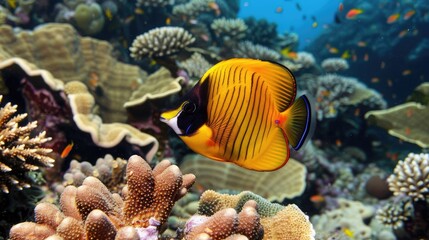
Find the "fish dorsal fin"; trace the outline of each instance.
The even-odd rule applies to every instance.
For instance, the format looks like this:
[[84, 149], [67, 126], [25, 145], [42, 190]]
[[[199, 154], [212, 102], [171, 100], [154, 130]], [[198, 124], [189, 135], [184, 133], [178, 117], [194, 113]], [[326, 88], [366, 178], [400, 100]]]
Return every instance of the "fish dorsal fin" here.
[[[245, 66], [250, 70], [255, 72], [259, 74], [260, 78], [268, 84], [270, 92], [271, 92], [276, 108], [279, 112], [283, 112], [291, 106], [295, 100], [296, 94], [296, 82], [295, 78], [290, 70], [286, 67], [278, 63], [273, 62], [250, 59], [243, 59], [243, 66]], [[239, 64], [242, 61], [238, 61]]]
[[278, 169], [284, 166], [288, 162], [290, 150], [289, 152], [288, 142], [282, 129], [278, 127], [274, 127], [268, 137], [260, 144], [263, 144], [263, 148], [258, 155], [257, 155], [252, 159], [246, 159], [235, 162], [234, 163], [242, 167], [253, 170], [260, 171], [273, 171]]

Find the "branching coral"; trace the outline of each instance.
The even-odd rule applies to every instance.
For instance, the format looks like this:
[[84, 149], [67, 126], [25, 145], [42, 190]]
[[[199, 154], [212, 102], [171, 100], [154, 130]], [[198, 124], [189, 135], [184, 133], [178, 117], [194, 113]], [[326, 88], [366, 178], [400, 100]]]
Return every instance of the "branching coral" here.
[[161, 28], [156, 28], [138, 36], [133, 42], [130, 48], [130, 54], [134, 59], [139, 60], [147, 56], [150, 57], [160, 57], [168, 55], [175, 53], [189, 45], [195, 41], [195, 39], [189, 32], [184, 29], [180, 27], [159, 27]]
[[245, 41], [239, 43], [236, 49], [233, 50], [234, 54], [235, 57], [239, 57], [243, 58], [247, 57], [249, 58], [253, 58], [265, 60], [278, 61], [281, 57], [279, 53], [267, 47], [257, 44], [253, 44], [253, 43], [249, 41]]
[[394, 230], [402, 227], [405, 220], [409, 219], [413, 214], [413, 207], [411, 203], [408, 198], [404, 198], [399, 200], [399, 202], [392, 202], [388, 203], [378, 210], [376, 214], [376, 219], [386, 226], [391, 226]]
[[61, 195], [61, 211], [54, 205], [47, 203], [39, 203], [35, 209], [35, 219], [36, 223], [26, 222], [15, 225], [10, 232], [10, 240], [26, 239], [26, 235], [31, 233], [34, 239], [44, 239], [49, 236], [57, 238], [70, 239], [115, 239], [134, 239], [138, 236], [146, 236], [154, 232], [156, 237], [161, 225], [165, 223], [175, 201], [184, 196], [196, 178], [192, 174], [182, 175], [178, 168], [167, 161], [162, 161], [152, 170], [145, 160], [135, 155], [128, 160], [127, 171], [127, 186], [123, 188], [124, 200], [117, 194], [111, 194], [105, 185], [93, 177], [86, 178], [81, 187], [68, 186]]
[[192, 0], [187, 3], [178, 5], [175, 5], [173, 9], [173, 13], [174, 15], [185, 16], [192, 18], [194, 18], [200, 15], [201, 13], [213, 11], [210, 7], [210, 3], [216, 1], [212, 0]]
[[241, 19], [234, 19], [220, 18], [214, 20], [211, 25], [212, 30], [213, 30], [218, 37], [222, 37], [232, 39], [236, 41], [243, 39], [246, 35], [247, 26], [246, 26], [245, 22]]
[[323, 60], [321, 64], [322, 68], [327, 72], [336, 72], [345, 70], [349, 68], [349, 64], [348, 64], [347, 60], [340, 58], [330, 58]]
[[174, 5], [174, 0], [137, 0], [136, 2], [137, 6], [142, 6], [159, 7], [164, 7], [168, 5]]
[[401, 195], [405, 195], [411, 198], [416, 201], [419, 200], [424, 200], [428, 198], [429, 194], [429, 154], [418, 154], [410, 153], [403, 161], [399, 161], [396, 166], [393, 173], [387, 180], [389, 184], [389, 189], [393, 192], [395, 196]]
[[[41, 167], [52, 167], [55, 160], [49, 157], [49, 153], [53, 150], [40, 146], [44, 143], [51, 140], [51, 138], [45, 136], [46, 132], [40, 132], [37, 136], [31, 137], [31, 131], [37, 127], [37, 122], [31, 122], [22, 127], [20, 125], [27, 115], [25, 114], [21, 114], [15, 115], [17, 109], [17, 105], [12, 105], [11, 103], [7, 103], [4, 107], [0, 109], [0, 188], [3, 192], [8, 193], [10, 189], [15, 187], [21, 189], [24, 187], [30, 187], [30, 179], [26, 174], [30, 171], [38, 170]], [[0, 95], [0, 102], [2, 98]]]
[[197, 53], [193, 53], [190, 58], [187, 59], [183, 61], [179, 62], [179, 66], [185, 69], [190, 77], [196, 78], [198, 79], [203, 76], [206, 71], [212, 66], [201, 54]]

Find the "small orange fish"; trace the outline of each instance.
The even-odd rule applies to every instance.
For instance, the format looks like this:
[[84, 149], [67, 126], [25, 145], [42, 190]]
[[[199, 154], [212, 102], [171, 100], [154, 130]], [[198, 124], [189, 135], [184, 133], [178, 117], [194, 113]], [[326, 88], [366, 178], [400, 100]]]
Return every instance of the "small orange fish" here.
[[359, 15], [363, 13], [363, 10], [355, 8], [352, 8], [354, 9], [349, 10], [347, 14], [346, 13], [346, 18], [349, 19], [354, 19]]
[[220, 9], [218, 5], [215, 1], [210, 2], [208, 4], [209, 8], [210, 8], [215, 12], [216, 16], [219, 16], [221, 13]]
[[401, 30], [403, 31], [399, 32], [398, 37], [401, 38], [407, 35], [408, 34], [408, 30], [407, 29], [405, 30]]
[[342, 141], [339, 139], [337, 139], [335, 143], [337, 147], [341, 147], [342, 145]]
[[338, 11], [341, 12], [342, 12], [344, 8], [344, 5], [341, 1], [339, 4]]
[[356, 108], [354, 112], [354, 114], [356, 117], [360, 116], [360, 108]]
[[396, 13], [391, 15], [390, 15], [387, 19], [386, 23], [391, 24], [395, 22], [399, 19], [400, 15], [400, 13]]
[[283, 12], [283, 8], [281, 7], [277, 7], [275, 11], [277, 13], [282, 13]]
[[329, 52], [333, 54], [337, 54], [339, 52], [338, 48], [332, 47], [330, 49], [329, 47]]
[[65, 158], [68, 156], [73, 147], [74, 143], [72, 142], [66, 146], [62, 152], [60, 156], [60, 157], [64, 159]]
[[310, 197], [310, 201], [314, 203], [320, 203], [325, 201], [325, 199], [322, 195], [318, 194], [314, 195]]
[[407, 69], [403, 71], [402, 74], [404, 76], [410, 75], [412, 72], [411, 70]]
[[167, 17], [165, 21], [166, 25], [170, 25], [171, 23], [171, 18]]
[[359, 41], [357, 44], [357, 46], [362, 47], [366, 47], [367, 45], [368, 44], [364, 41]]
[[140, 8], [136, 8], [135, 10], [135, 14], [141, 15], [144, 14], [144, 10]]
[[368, 60], [369, 62], [369, 57], [368, 53], [365, 53], [363, 60], [367, 62]]
[[410, 19], [415, 13], [417, 11], [413, 10], [408, 10], [410, 11], [407, 11], [404, 15], [403, 19], [406, 20]]
[[371, 78], [371, 82], [373, 83], [377, 83], [381, 80], [380, 79], [376, 77], [372, 77], [374, 78]]

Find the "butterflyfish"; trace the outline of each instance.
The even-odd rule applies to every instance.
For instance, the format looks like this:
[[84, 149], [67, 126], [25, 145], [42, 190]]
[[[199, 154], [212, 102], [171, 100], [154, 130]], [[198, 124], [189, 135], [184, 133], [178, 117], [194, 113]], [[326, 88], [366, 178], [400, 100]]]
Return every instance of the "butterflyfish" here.
[[193, 88], [183, 98], [177, 108], [161, 113], [161, 121], [167, 123], [192, 150], [211, 159], [223, 162], [230, 162], [247, 169], [258, 171], [272, 171], [280, 168], [288, 162], [290, 152], [289, 145], [295, 150], [299, 149], [306, 143], [313, 133], [315, 124], [315, 116], [311, 98], [304, 95], [295, 100], [297, 89], [296, 81], [291, 71], [283, 65], [273, 62], [243, 58], [235, 58], [219, 62], [207, 71]]

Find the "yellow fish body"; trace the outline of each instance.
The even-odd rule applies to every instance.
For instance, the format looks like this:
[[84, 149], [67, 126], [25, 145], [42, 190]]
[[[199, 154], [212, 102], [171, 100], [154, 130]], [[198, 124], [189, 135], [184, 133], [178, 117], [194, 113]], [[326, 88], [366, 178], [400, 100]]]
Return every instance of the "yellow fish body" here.
[[289, 144], [297, 151], [310, 138], [314, 129], [314, 114], [309, 99], [305, 96], [300, 97], [294, 102], [296, 94], [296, 81], [291, 72], [285, 67], [277, 63], [252, 59], [245, 59], [235, 58], [218, 63], [206, 72], [195, 86], [184, 98], [178, 108], [165, 112], [161, 116], [161, 121], [167, 123], [193, 151], [217, 161], [231, 162], [248, 169], [259, 171], [272, 171], [280, 168], [286, 164], [289, 158]]

